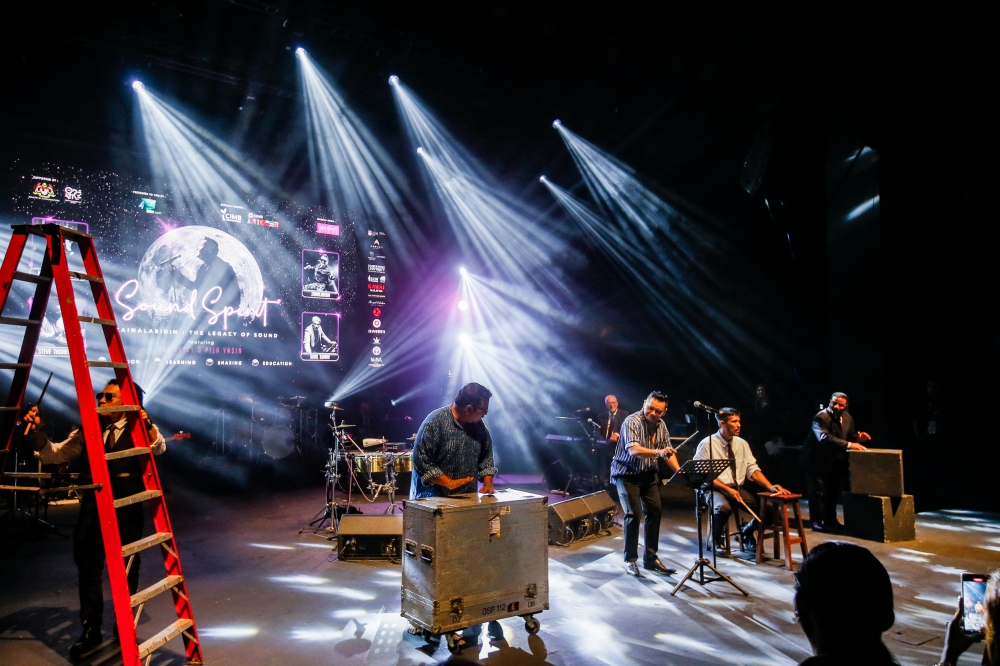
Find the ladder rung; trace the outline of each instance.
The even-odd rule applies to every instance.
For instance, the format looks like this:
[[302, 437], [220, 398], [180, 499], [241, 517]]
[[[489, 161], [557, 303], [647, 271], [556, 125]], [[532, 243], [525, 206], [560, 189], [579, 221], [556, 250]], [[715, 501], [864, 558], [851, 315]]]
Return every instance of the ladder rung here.
[[52, 223], [47, 223], [43, 224], [38, 224], [16, 225], [19, 231], [30, 234], [46, 237], [48, 236], [48, 231], [45, 227], [57, 226], [64, 235], [68, 235], [91, 239], [93, 236], [81, 231], [77, 231], [71, 228], [65, 226]]
[[0, 317], [0, 324], [20, 326], [36, 326], [41, 324], [41, 320], [33, 320], [20, 318]]
[[131, 448], [105, 454], [106, 460], [111, 460], [133, 456], [141, 455], [149, 453], [149, 448], [138, 446]]
[[106, 361], [86, 361], [88, 367], [107, 368], [123, 369], [128, 368], [128, 363], [121, 363]]
[[18, 491], [39, 492], [40, 488], [36, 486], [20, 486], [0, 485], [0, 490], [7, 491]]
[[140, 660], [144, 659], [157, 649], [161, 647], [173, 638], [183, 633], [194, 625], [192, 620], [184, 618], [177, 620], [155, 635], [138, 646]]
[[122, 547], [122, 556], [127, 557], [170, 540], [174, 536], [170, 533], [156, 533], [156, 534], [146, 537], [134, 542], [127, 544]]
[[30, 368], [32, 364], [28, 363], [0, 363], [0, 369], [13, 369]]
[[139, 591], [131, 596], [131, 605], [133, 608], [143, 603], [165, 591], [178, 585], [183, 581], [183, 577], [179, 575], [170, 575], [149, 587]]
[[137, 405], [121, 405], [117, 406], [99, 407], [95, 409], [96, 413], [100, 415], [103, 414], [115, 414], [127, 412], [139, 411], [140, 407]]
[[88, 484], [86, 485], [78, 485], [62, 486], [50, 488], [43, 488], [39, 490], [43, 494], [53, 494], [61, 492], [93, 490], [98, 490], [102, 488], [104, 484]]
[[52, 278], [33, 274], [16, 271], [14, 274], [13, 279], [27, 282], [40, 283], [51, 282]]
[[84, 273], [69, 271], [71, 278], [93, 282], [102, 283], [104, 282], [104, 279], [100, 277], [94, 276]]
[[15, 406], [2, 406], [4, 407], [0, 407], [0, 411], [19, 411], [20, 409], [19, 407]]
[[52, 473], [41, 473], [9, 472], [4, 474], [4, 478], [39, 479], [52, 479]]
[[152, 499], [162, 496], [162, 492], [158, 490], [148, 490], [140, 493], [122, 498], [114, 501], [114, 508], [119, 508], [140, 502], [146, 501]]
[[114, 320], [104, 319], [94, 317], [86, 316], [78, 316], [79, 321], [85, 323], [93, 323], [102, 325], [107, 326], [118, 326]]

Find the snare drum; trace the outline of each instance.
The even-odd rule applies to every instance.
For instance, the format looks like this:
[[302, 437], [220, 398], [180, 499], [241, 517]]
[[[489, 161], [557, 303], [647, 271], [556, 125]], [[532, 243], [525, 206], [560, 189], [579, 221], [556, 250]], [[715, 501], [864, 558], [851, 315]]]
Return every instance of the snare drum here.
[[410, 455], [406, 454], [395, 459], [394, 466], [396, 473], [410, 473], [412, 470], [412, 459]]

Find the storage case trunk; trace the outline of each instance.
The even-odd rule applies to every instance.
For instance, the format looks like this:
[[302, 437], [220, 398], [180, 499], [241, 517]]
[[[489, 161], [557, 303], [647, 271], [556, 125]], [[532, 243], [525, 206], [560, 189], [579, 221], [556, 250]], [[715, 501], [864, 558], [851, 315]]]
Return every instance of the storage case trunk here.
[[508, 617], [529, 615], [548, 609], [547, 532], [547, 497], [513, 490], [500, 490], [495, 496], [465, 495], [407, 500], [403, 511], [402, 616], [435, 635], [458, 630], [468, 626]]

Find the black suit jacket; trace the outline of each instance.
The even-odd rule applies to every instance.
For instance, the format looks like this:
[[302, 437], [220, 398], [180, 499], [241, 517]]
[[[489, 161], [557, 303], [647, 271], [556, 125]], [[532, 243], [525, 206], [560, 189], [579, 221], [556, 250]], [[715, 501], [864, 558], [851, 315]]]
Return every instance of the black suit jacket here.
[[844, 412], [838, 420], [828, 409], [824, 409], [814, 416], [812, 426], [812, 435], [807, 437], [803, 450], [803, 461], [807, 470], [814, 471], [821, 470], [846, 459], [846, 453], [849, 443], [858, 441], [858, 434], [854, 424], [853, 419], [849, 413]]
[[609, 412], [604, 413], [601, 420], [601, 427], [600, 431], [602, 436], [606, 439], [610, 440], [612, 434], [620, 432], [622, 424], [630, 413], [620, 407], [614, 415]]

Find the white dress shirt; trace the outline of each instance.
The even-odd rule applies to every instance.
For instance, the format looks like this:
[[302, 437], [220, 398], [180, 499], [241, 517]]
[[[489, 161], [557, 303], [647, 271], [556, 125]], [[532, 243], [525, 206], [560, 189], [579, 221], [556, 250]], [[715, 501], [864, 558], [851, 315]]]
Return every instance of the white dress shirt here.
[[[44, 436], [45, 442], [43, 446], [37, 448], [36, 455], [43, 464], [53, 464], [67, 462], [75, 459], [80, 456], [84, 449], [85, 439], [81, 428], [75, 428], [69, 435], [67, 439], [60, 442], [51, 442], [42, 430], [35, 430], [36, 441]], [[127, 423], [127, 419], [123, 418], [110, 426], [111, 434], [104, 434], [106, 447], [108, 446], [107, 439], [113, 437], [112, 445], [119, 439]], [[154, 455], [159, 455], [166, 451], [166, 442], [161, 432], [157, 428], [158, 438], [151, 443], [151, 450]]]
[[729, 460], [729, 453], [731, 448], [735, 457], [736, 480], [734, 480], [731, 466], [727, 468], [718, 478], [722, 483], [731, 486], [737, 485], [742, 486], [752, 477], [754, 473], [760, 470], [747, 442], [736, 435], [730, 440], [726, 440], [720, 431], [701, 441], [694, 456], [694, 460], [713, 459]]

